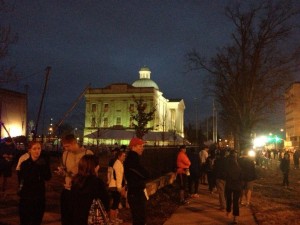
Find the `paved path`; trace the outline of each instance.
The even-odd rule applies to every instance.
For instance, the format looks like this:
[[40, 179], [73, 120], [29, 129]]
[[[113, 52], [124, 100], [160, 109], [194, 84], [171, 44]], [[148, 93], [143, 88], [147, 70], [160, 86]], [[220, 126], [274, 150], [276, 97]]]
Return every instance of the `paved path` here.
[[[219, 211], [218, 200], [218, 195], [216, 194], [211, 195], [207, 189], [209, 188], [204, 185], [200, 185], [199, 191], [200, 193], [200, 197], [191, 199], [189, 205], [180, 206], [175, 212], [163, 225], [228, 225], [232, 223], [232, 218], [227, 218], [224, 211]], [[17, 207], [18, 198], [14, 191], [10, 190], [7, 196], [7, 201], [2, 200], [1, 198], [0, 202], [2, 206], [0, 210], [0, 225], [7, 223], [11, 225], [19, 225], [19, 220], [18, 216]], [[257, 225], [251, 211], [251, 208], [247, 207], [240, 207], [240, 216], [238, 222], [239, 225]], [[43, 225], [60, 225], [60, 214], [56, 212], [52, 212], [46, 211], [44, 215], [43, 221]], [[7, 207], [3, 207], [3, 204], [7, 204]], [[149, 221], [148, 225], [151, 225], [151, 221]]]
[[[200, 198], [193, 198], [189, 199], [190, 204], [184, 205], [179, 207], [175, 212], [163, 225], [227, 225], [232, 223], [232, 216], [227, 217], [225, 211], [220, 211], [218, 201], [218, 195], [209, 193], [207, 185], [200, 185], [199, 190], [200, 194]], [[240, 215], [238, 218], [238, 224], [241, 225], [257, 225], [257, 224], [254, 218], [250, 207], [240, 207]]]
[[[175, 212], [163, 225], [226, 225], [231, 224], [232, 218], [227, 218], [224, 211], [218, 210], [218, 195], [216, 194], [211, 195], [208, 190], [208, 185], [200, 185], [199, 189], [200, 197], [196, 199], [190, 199], [190, 204], [179, 207]], [[9, 186], [6, 198], [0, 197], [0, 225], [6, 224], [13, 225], [19, 225], [18, 210], [17, 206], [18, 204], [19, 198], [16, 194], [17, 186], [17, 179], [14, 172], [12, 177], [9, 182]], [[59, 201], [58, 201], [61, 190], [59, 189], [61, 182], [58, 177], [53, 176], [51, 184], [47, 185], [47, 208], [43, 220], [43, 225], [60, 225]], [[256, 223], [250, 208], [246, 207], [241, 207], [240, 210], [239, 225], [256, 225]], [[148, 221], [147, 225], [151, 225], [151, 221]], [[122, 225], [127, 225], [130, 223], [125, 223]]]

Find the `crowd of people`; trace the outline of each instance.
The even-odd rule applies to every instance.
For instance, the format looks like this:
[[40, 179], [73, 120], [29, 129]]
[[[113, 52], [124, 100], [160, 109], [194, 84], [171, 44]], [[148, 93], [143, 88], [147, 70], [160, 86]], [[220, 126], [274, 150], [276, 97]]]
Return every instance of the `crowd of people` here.
[[251, 195], [253, 188], [253, 184], [256, 176], [254, 160], [247, 156], [246, 152], [242, 152], [239, 158], [236, 151], [232, 150], [220, 149], [205, 147], [198, 153], [193, 147], [187, 151], [186, 146], [182, 145], [180, 148], [177, 158], [177, 178], [179, 189], [179, 204], [187, 204], [190, 197], [195, 198], [199, 197], [198, 188], [200, 183], [207, 186], [211, 194], [217, 191], [219, 198], [219, 202], [220, 210], [225, 211], [227, 216], [233, 215], [233, 223], [237, 223], [237, 218], [239, 215], [239, 206], [242, 205], [248, 206], [251, 202]]
[[[130, 151], [127, 151], [126, 146], [114, 147], [112, 157], [108, 164], [106, 184], [98, 175], [99, 167], [99, 159], [93, 152], [79, 145], [75, 136], [71, 134], [63, 137], [61, 143], [64, 150], [61, 159], [61, 164], [54, 173], [64, 177], [63, 188], [60, 199], [61, 225], [110, 224], [119, 224], [123, 222], [118, 216], [118, 210], [122, 199], [126, 200], [126, 206], [130, 208], [133, 225], [141, 225], [146, 224], [146, 203], [149, 197], [146, 188], [146, 182], [150, 177], [149, 173], [140, 162], [140, 157], [143, 153], [145, 141], [138, 138], [132, 138], [128, 146]], [[199, 185], [207, 185], [209, 192], [218, 194], [220, 210], [224, 211], [227, 216], [233, 215], [233, 223], [237, 223], [240, 206], [249, 206], [251, 202], [251, 196], [255, 179], [257, 179], [255, 169], [255, 158], [250, 158], [245, 150], [239, 153], [233, 150], [216, 148], [212, 146], [206, 146], [198, 152], [195, 147], [187, 149], [185, 145], [179, 147], [176, 163], [176, 178], [179, 189], [179, 204], [188, 204], [188, 198], [199, 198]], [[19, 191], [18, 189], [20, 225], [42, 224], [46, 201], [46, 193], [45, 182], [51, 179], [52, 175], [50, 168], [50, 162], [47, 154], [43, 154], [41, 143], [34, 140], [28, 143], [28, 152], [18, 158], [16, 169], [18, 177]], [[0, 174], [2, 178], [1, 195], [5, 195], [8, 178], [12, 176], [13, 163], [17, 153], [12, 139], [8, 137], [0, 146]], [[289, 187], [290, 153], [286, 152], [278, 157], [283, 177], [282, 186]], [[299, 169], [300, 151], [296, 150], [293, 155], [295, 169]], [[100, 211], [95, 212], [96, 202]]]
[[[146, 180], [149, 179], [149, 173], [139, 161], [144, 149], [144, 140], [137, 138], [132, 138], [129, 144], [129, 152], [125, 151], [124, 146], [114, 148], [114, 154], [108, 165], [107, 182], [106, 184], [98, 173], [99, 169], [99, 159], [93, 152], [79, 145], [76, 138], [72, 133], [63, 137], [61, 143], [64, 150], [61, 159], [61, 164], [54, 172], [58, 175], [64, 177], [63, 189], [60, 197], [61, 225], [95, 225], [106, 224], [115, 225], [120, 224], [124, 221], [118, 218], [118, 210], [120, 203], [122, 197], [126, 198], [127, 205], [131, 211], [133, 225], [139, 225], [146, 224], [146, 203], [148, 196], [146, 189]], [[28, 152], [19, 156], [12, 139], [9, 136], [0, 146], [0, 175], [3, 179], [1, 190], [1, 197], [4, 196], [7, 186], [8, 178], [12, 176], [13, 165], [17, 163], [16, 170], [18, 177], [19, 213], [20, 225], [37, 225], [42, 224], [46, 203], [46, 182], [50, 180], [53, 175], [50, 168], [50, 161], [48, 155], [43, 153], [41, 143], [35, 140], [28, 142]]]

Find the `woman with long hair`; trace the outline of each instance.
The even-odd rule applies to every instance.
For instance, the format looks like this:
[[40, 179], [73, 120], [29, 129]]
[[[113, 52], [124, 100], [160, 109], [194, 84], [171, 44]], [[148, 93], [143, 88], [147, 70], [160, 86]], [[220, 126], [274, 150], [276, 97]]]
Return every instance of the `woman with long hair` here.
[[31, 141], [28, 145], [29, 158], [23, 162], [20, 166], [20, 170], [19, 174], [20, 182], [19, 194], [20, 198], [19, 206], [20, 224], [23, 225], [34, 224], [36, 225], [41, 224], [45, 209], [45, 181], [50, 180], [51, 176], [51, 172], [49, 164], [49, 160], [41, 154], [41, 144], [36, 141]]
[[111, 176], [110, 182], [108, 186], [108, 189], [110, 193], [112, 199], [112, 203], [110, 209], [110, 220], [112, 221], [123, 222], [117, 217], [118, 211], [118, 207], [122, 196], [125, 197], [125, 193], [126, 193], [125, 189], [124, 168], [123, 164], [125, 159], [126, 154], [122, 151], [118, 151], [116, 154], [116, 158], [117, 158], [114, 163], [112, 168], [113, 170]]
[[82, 157], [79, 162], [78, 167], [78, 173], [73, 177], [72, 182], [71, 191], [72, 195], [73, 213], [73, 221], [72, 225], [86, 225], [88, 220], [89, 211], [91, 206], [94, 199], [100, 199], [104, 206], [106, 211], [110, 210], [109, 209], [109, 196], [105, 184], [98, 176], [98, 171], [100, 167], [99, 164], [99, 159], [94, 155], [89, 155], [87, 154]]

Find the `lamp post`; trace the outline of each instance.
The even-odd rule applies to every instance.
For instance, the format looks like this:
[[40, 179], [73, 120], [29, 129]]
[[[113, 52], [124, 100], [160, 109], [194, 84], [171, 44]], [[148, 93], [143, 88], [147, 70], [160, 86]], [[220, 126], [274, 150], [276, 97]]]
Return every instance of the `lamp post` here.
[[194, 98], [195, 102], [195, 118], [196, 122], [195, 120], [195, 125], [196, 139], [196, 145], [198, 145], [198, 109], [197, 98]]

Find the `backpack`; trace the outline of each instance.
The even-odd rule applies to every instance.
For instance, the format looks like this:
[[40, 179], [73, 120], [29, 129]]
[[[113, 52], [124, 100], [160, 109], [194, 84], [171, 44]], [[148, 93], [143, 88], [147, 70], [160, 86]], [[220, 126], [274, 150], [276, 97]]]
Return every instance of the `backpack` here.
[[93, 201], [92, 203], [89, 211], [87, 224], [90, 225], [108, 225], [109, 223], [109, 219], [104, 207], [100, 199], [93, 199]]
[[214, 163], [215, 159], [210, 157], [208, 157], [206, 161], [206, 171], [210, 171], [209, 172], [213, 171], [214, 167]]

